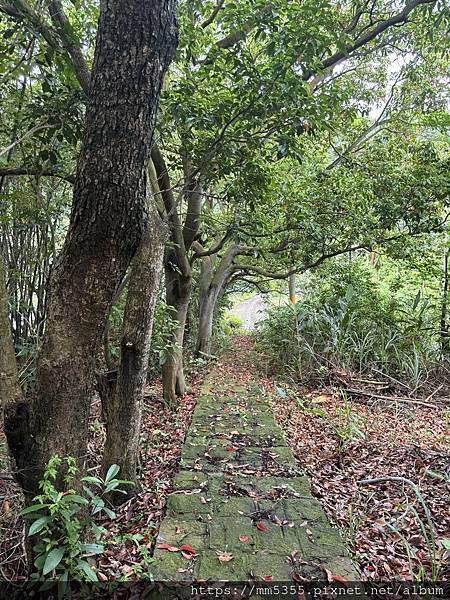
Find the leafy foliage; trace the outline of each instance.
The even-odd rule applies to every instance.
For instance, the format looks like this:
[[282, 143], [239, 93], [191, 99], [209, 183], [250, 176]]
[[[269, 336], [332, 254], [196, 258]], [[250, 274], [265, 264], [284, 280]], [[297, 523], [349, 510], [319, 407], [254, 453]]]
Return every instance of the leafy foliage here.
[[[28, 536], [38, 540], [33, 549], [35, 557], [34, 564], [36, 569], [31, 578], [40, 582], [50, 580], [39, 589], [47, 589], [58, 583], [59, 593], [63, 593], [71, 579], [84, 582], [97, 582], [97, 576], [89, 561], [89, 557], [101, 554], [104, 550], [102, 537], [106, 530], [95, 523], [94, 517], [103, 513], [110, 519], [115, 519], [115, 512], [108, 507], [106, 497], [108, 493], [121, 491], [120, 486], [130, 482], [116, 479], [120, 467], [113, 465], [109, 468], [104, 480], [99, 477], [88, 476], [81, 479], [83, 490], [79, 493], [70, 486], [74, 484], [78, 471], [73, 457], [63, 459], [56, 455], [48, 462], [40, 486], [42, 493], [33, 499], [33, 503], [22, 511], [22, 515], [29, 520]], [[63, 475], [64, 484], [68, 487], [63, 491], [58, 491], [57, 480]], [[95, 492], [87, 484], [94, 486]]]
[[414, 273], [410, 273], [402, 285], [398, 280], [392, 279], [392, 263], [387, 265], [382, 274], [363, 256], [358, 256], [349, 262], [344, 259], [335, 261], [303, 281], [304, 291], [297, 304], [271, 309], [267, 320], [260, 323], [258, 335], [259, 343], [269, 357], [273, 369], [285, 371], [296, 378], [324, 377], [331, 369], [367, 371], [374, 367], [387, 373], [400, 377], [415, 389], [419, 386], [426, 373], [440, 357], [438, 310], [430, 288], [423, 291], [408, 287], [414, 280]]

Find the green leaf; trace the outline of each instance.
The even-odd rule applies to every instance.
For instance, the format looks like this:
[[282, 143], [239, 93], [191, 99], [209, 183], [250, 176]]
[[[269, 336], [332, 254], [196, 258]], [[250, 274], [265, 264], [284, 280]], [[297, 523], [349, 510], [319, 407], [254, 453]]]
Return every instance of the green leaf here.
[[105, 482], [107, 483], [117, 475], [120, 469], [120, 468], [117, 464], [113, 464], [109, 468], [105, 478]]
[[86, 561], [80, 560], [78, 563], [78, 567], [82, 570], [89, 580], [94, 582], [98, 581], [97, 575], [96, 574], [91, 567]]
[[22, 510], [20, 514], [23, 516], [30, 513], [44, 509], [50, 506], [49, 504], [45, 504], [39, 503], [41, 504], [37, 504], [31, 505]]
[[104, 482], [100, 479], [96, 477], [91, 476], [87, 476], [82, 478], [82, 481], [85, 482], [91, 483], [99, 487], [102, 487], [103, 483]]
[[85, 543], [87, 544], [82, 544], [82, 552], [86, 553], [87, 554], [101, 554], [104, 550], [104, 546], [100, 544], [90, 543]]
[[115, 512], [106, 507], [103, 507], [102, 509], [107, 515], [110, 519], [115, 519], [116, 515]]
[[114, 490], [119, 486], [120, 482], [116, 480], [114, 481], [113, 481], [107, 485], [104, 491], [105, 494], [110, 492]]
[[55, 569], [61, 561], [64, 555], [64, 548], [56, 548], [49, 552], [46, 558], [42, 573], [44, 575], [46, 575]]
[[68, 501], [76, 503], [85, 505], [89, 504], [88, 500], [86, 499], [81, 496], [74, 494], [70, 494], [66, 496], [65, 495], [64, 499], [66, 502]]
[[32, 523], [28, 531], [28, 536], [30, 536], [34, 535], [43, 529], [51, 520], [51, 518], [47, 516], [43, 517], [41, 517]]

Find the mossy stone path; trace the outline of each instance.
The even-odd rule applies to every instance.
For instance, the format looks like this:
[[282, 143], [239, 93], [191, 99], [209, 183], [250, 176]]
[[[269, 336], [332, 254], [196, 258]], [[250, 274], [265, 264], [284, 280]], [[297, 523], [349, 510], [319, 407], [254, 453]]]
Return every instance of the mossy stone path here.
[[[326, 579], [326, 569], [349, 580], [358, 578], [338, 532], [330, 526], [319, 502], [311, 496], [309, 480], [302, 475], [280, 428], [276, 423], [269, 403], [253, 379], [243, 385], [231, 378], [224, 383], [222, 376], [216, 384], [214, 370], [204, 384], [184, 446], [179, 471], [174, 480], [174, 491], [169, 497], [166, 516], [162, 523], [151, 570], [156, 581], [237, 581], [260, 580], [287, 581], [301, 577]], [[189, 547], [196, 551], [195, 557]]]

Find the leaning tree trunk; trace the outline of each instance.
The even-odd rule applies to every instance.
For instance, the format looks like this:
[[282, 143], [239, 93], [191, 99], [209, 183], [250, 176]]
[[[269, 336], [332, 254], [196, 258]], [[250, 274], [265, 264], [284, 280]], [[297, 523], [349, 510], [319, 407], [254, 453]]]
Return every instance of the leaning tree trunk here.
[[210, 356], [212, 349], [212, 336], [214, 319], [216, 312], [216, 307], [224, 294], [233, 272], [233, 264], [236, 257], [242, 249], [237, 242], [233, 242], [228, 248], [216, 267], [218, 256], [207, 256], [202, 259], [202, 263], [200, 276], [199, 309], [198, 335], [196, 346], [196, 351], [198, 355], [203, 355]]
[[183, 276], [166, 266], [165, 272], [166, 292], [166, 302], [168, 306], [172, 307], [174, 312], [171, 315], [175, 322], [175, 327], [170, 341], [172, 346], [167, 358], [162, 367], [162, 376], [164, 400], [167, 406], [171, 407], [175, 406], [177, 396], [183, 396], [186, 392], [186, 387], [183, 366], [183, 347], [185, 326], [191, 293], [192, 281], [191, 276]]
[[151, 209], [148, 229], [133, 260], [125, 309], [118, 377], [114, 392], [109, 399], [106, 414], [106, 439], [103, 460], [104, 473], [113, 463], [121, 467], [121, 477], [137, 483], [137, 469], [139, 454], [139, 438], [142, 410], [142, 401], [148, 366], [148, 360], [155, 305], [162, 272], [164, 248], [167, 237], [165, 228], [155, 208]]
[[[85, 136], [78, 161], [69, 229], [61, 254], [50, 278], [46, 331], [38, 360], [38, 381], [36, 397], [25, 412], [20, 412], [20, 403], [8, 410], [5, 428], [9, 443], [20, 473], [20, 482], [26, 491], [34, 493], [46, 462], [54, 454], [73, 455], [83, 469], [87, 450], [89, 406], [95, 379], [96, 360], [110, 305], [141, 240], [147, 222], [145, 166], [148, 160], [155, 115], [163, 78], [176, 46], [175, 0], [118, 0], [113, 3], [102, 1], [87, 111]], [[22, 444], [17, 444], [17, 433], [22, 429], [25, 437]]]

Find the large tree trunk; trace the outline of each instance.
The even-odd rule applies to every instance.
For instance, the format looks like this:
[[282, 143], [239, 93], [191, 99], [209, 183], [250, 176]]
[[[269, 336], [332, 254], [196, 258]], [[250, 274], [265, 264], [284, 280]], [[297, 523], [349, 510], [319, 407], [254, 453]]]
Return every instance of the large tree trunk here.
[[170, 267], [166, 266], [165, 270], [166, 292], [166, 302], [168, 306], [172, 307], [174, 312], [171, 316], [175, 320], [176, 326], [170, 341], [172, 348], [165, 362], [162, 367], [162, 376], [164, 400], [169, 407], [175, 406], [177, 396], [182, 396], [186, 393], [186, 388], [183, 365], [183, 345], [186, 319], [191, 295], [192, 281], [191, 276], [183, 276], [173, 271]]
[[133, 260], [125, 309], [120, 361], [117, 382], [115, 390], [108, 402], [106, 426], [107, 433], [102, 467], [105, 472], [113, 464], [119, 464], [121, 477], [137, 483], [137, 469], [139, 454], [139, 439], [142, 409], [142, 401], [148, 366], [148, 360], [155, 305], [162, 272], [164, 248], [167, 237], [165, 228], [154, 206], [150, 214], [148, 229]]
[[[95, 365], [110, 305], [141, 240], [147, 223], [145, 166], [148, 159], [156, 109], [163, 78], [176, 46], [175, 0], [118, 0], [113, 3], [102, 0], [99, 24], [86, 118], [86, 131], [78, 162], [69, 230], [60, 256], [50, 278], [47, 325], [42, 348], [39, 356], [37, 394], [28, 411], [20, 415], [20, 403], [8, 409], [5, 430], [20, 473], [20, 481], [25, 490], [34, 493], [47, 460], [54, 454], [75, 456], [81, 469], [86, 458], [90, 399], [95, 379]], [[17, 430], [25, 427], [27, 431], [24, 444], [17, 444]]]

